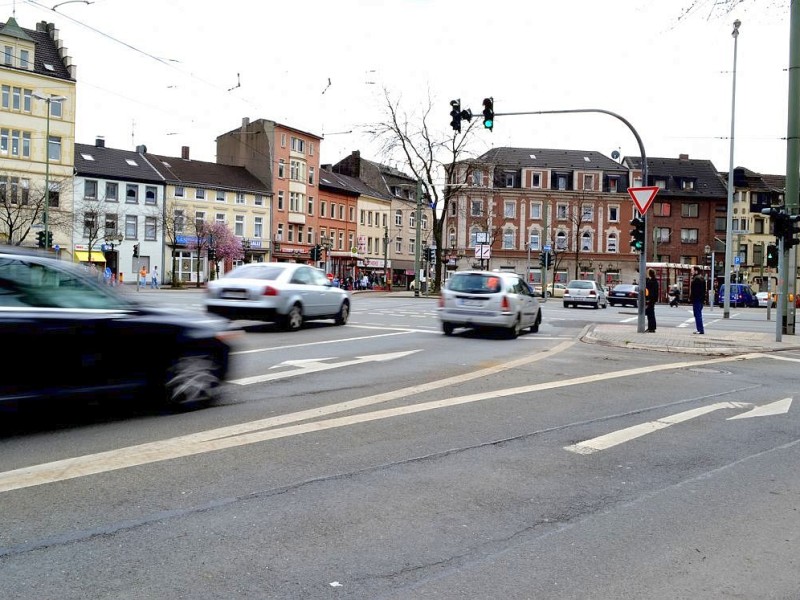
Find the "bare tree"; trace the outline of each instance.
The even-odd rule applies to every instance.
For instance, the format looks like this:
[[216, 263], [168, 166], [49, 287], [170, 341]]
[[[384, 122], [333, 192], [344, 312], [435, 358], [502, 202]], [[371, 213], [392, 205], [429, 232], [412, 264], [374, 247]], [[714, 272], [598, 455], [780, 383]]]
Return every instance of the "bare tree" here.
[[[437, 133], [429, 121], [433, 119], [444, 121], [446, 113], [434, 105], [429, 93], [426, 105], [421, 108], [421, 117], [410, 116], [400, 107], [400, 100], [392, 97], [388, 89], [384, 88], [384, 94], [386, 118], [373, 126], [375, 138], [382, 143], [381, 153], [386, 157], [395, 158], [399, 155], [413, 175], [421, 184], [424, 198], [432, 209], [433, 217], [433, 236], [436, 248], [436, 262], [433, 291], [440, 290], [443, 277], [444, 267], [441, 259], [444, 246], [443, 231], [444, 218], [451, 204], [467, 181], [468, 170], [457, 170], [455, 165], [466, 156], [466, 149], [475, 124], [472, 120], [462, 122], [462, 132], [455, 132], [449, 137]], [[458, 172], [463, 173], [463, 177], [455, 181]]]
[[176, 251], [178, 244], [178, 238], [183, 235], [186, 225], [186, 220], [184, 208], [173, 200], [168, 200], [166, 206], [162, 225], [165, 242], [170, 246], [171, 269], [170, 273], [171, 281], [171, 286], [176, 288], [182, 286], [182, 282], [178, 278], [177, 258]]
[[[19, 246], [27, 239], [33, 229], [39, 226], [43, 223], [45, 212], [45, 192], [44, 185], [34, 185], [27, 187], [23, 185], [17, 173], [11, 172], [0, 173], [0, 234], [6, 243]], [[48, 210], [49, 230], [56, 230], [71, 231], [71, 215], [59, 211], [57, 206], [52, 205], [59, 202], [57, 198], [51, 198], [51, 205]], [[51, 184], [60, 188], [64, 185], [64, 181], [54, 180]]]

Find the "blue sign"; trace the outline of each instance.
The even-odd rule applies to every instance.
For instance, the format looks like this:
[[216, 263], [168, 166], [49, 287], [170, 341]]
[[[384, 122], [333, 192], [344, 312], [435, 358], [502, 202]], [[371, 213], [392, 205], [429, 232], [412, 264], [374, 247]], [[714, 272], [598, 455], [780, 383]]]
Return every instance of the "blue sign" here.
[[736, 265], [740, 265], [741, 263], [741, 257], [739, 256], [735, 256], [734, 259], [734, 264]]
[[549, 244], [544, 246], [543, 250], [548, 252], [551, 251], [551, 244], [550, 246]]

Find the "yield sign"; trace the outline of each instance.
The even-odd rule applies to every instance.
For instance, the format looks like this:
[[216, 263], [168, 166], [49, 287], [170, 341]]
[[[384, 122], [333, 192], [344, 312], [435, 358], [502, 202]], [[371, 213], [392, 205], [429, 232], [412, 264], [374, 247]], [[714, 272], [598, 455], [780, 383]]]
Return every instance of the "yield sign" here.
[[628, 188], [628, 192], [640, 214], [645, 214], [654, 200], [659, 188], [655, 186], [648, 186], [646, 187], [640, 187], [636, 188], [632, 187]]

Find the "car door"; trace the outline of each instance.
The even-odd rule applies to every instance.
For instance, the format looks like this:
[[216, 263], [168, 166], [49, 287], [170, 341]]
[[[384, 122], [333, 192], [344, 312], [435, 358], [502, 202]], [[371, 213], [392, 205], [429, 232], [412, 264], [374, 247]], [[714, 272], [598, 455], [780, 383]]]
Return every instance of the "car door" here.
[[529, 327], [535, 323], [538, 311], [538, 301], [535, 297], [533, 291], [522, 278], [516, 278], [512, 288], [513, 293], [517, 296], [520, 310], [522, 327]]

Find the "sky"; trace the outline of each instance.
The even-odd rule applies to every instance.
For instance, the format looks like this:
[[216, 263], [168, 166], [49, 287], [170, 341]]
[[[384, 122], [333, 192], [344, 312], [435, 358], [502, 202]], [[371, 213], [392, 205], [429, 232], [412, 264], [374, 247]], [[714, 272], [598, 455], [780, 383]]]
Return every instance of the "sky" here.
[[[239, 127], [244, 119], [268, 119], [323, 137], [320, 148], [321, 163], [336, 163], [357, 149], [364, 158], [403, 167], [385, 154], [370, 131], [386, 117], [385, 93], [398, 102], [403, 112], [418, 123], [425, 109], [433, 109], [428, 124], [450, 137], [450, 100], [460, 98], [462, 106], [480, 114], [484, 97], [493, 96], [497, 115], [493, 131], [477, 128], [469, 150], [476, 155], [500, 146], [584, 150], [640, 156], [635, 136], [623, 122], [602, 113], [501, 116], [505, 112], [598, 109], [618, 114], [636, 128], [648, 157], [707, 159], [721, 172], [730, 166], [732, 111], [735, 98], [733, 163], [757, 172], [785, 175], [788, 92], [789, 0], [729, 0], [730, 13], [720, 0], [495, 0], [488, 2], [441, 0], [302, 0], [278, 3], [249, 0], [206, 2], [202, 0], [0, 0], [4, 21], [14, 14], [21, 27], [32, 29], [42, 20], [54, 23], [77, 69], [76, 142], [91, 144], [101, 135], [109, 147], [131, 150], [142, 144], [155, 154], [178, 156], [186, 145], [193, 159], [215, 162], [216, 136]], [[737, 42], [731, 35], [735, 19], [742, 21]]]

